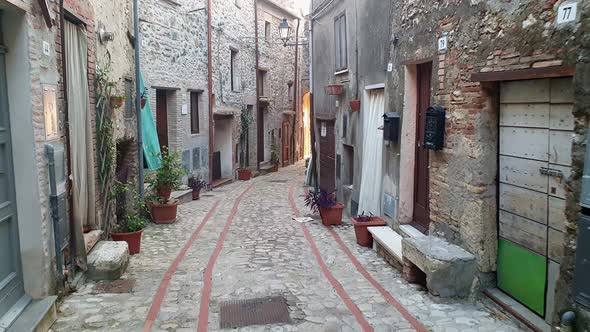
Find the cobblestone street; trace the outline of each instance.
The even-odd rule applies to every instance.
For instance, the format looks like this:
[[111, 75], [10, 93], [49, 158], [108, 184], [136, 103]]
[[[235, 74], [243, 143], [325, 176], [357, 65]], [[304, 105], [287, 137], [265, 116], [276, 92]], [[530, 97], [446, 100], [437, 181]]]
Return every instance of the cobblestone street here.
[[433, 298], [419, 286], [406, 283], [399, 273], [373, 251], [356, 245], [352, 227], [345, 217], [344, 225], [328, 229], [318, 220], [307, 223], [297, 223], [292, 217], [309, 214], [303, 203], [303, 167], [298, 165], [246, 182], [236, 182], [207, 193], [201, 199], [179, 206], [179, 220], [174, 225], [150, 225], [144, 232], [141, 253], [132, 257], [123, 279], [128, 280], [129, 291], [120, 293], [106, 292], [91, 281], [64, 300], [58, 307], [58, 321], [52, 326], [52, 331], [205, 331], [220, 330], [220, 305], [222, 301], [278, 296], [285, 298], [289, 307], [291, 324], [243, 327], [241, 331], [516, 331], [517, 327], [503, 315], [486, 309], [480, 303]]

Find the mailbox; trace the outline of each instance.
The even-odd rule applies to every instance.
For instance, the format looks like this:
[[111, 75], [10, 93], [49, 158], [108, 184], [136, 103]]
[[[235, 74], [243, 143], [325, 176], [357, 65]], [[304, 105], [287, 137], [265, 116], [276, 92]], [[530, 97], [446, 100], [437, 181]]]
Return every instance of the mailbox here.
[[445, 121], [445, 117], [446, 113], [444, 108], [440, 106], [430, 106], [426, 111], [426, 120], [424, 140], [424, 148], [432, 150], [441, 150], [444, 145]]
[[384, 120], [384, 124], [383, 128], [384, 132], [384, 140], [393, 142], [397, 142], [399, 137], [399, 133], [400, 115], [396, 112], [388, 112], [383, 115]]

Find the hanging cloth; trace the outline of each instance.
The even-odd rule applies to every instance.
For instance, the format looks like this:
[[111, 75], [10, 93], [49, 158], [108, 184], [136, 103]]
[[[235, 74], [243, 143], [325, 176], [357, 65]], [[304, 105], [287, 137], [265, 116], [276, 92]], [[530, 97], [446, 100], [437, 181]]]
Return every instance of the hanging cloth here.
[[383, 122], [382, 118], [384, 114], [384, 95], [383, 90], [376, 90], [369, 93], [368, 107], [361, 112], [363, 125], [363, 145], [362, 158], [361, 181], [359, 199], [358, 214], [367, 214], [371, 213], [377, 216], [381, 216], [382, 178], [383, 142], [383, 135], [382, 131], [378, 129]]
[[147, 90], [144, 84], [143, 77], [144, 76], [140, 75], [140, 86], [141, 94], [146, 94], [146, 103], [141, 112], [142, 135], [144, 154], [144, 160], [148, 169], [153, 170], [160, 168], [160, 146], [157, 134], [156, 126], [150, 104], [149, 96], [147, 98]]

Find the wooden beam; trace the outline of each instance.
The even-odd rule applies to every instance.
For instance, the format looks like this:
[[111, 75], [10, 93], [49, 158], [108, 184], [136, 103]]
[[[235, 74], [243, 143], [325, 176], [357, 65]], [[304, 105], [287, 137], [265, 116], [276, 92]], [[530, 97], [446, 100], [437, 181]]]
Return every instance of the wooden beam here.
[[430, 57], [418, 59], [411, 59], [405, 60], [401, 62], [401, 65], [407, 66], [408, 65], [415, 65], [422, 64], [430, 62], [434, 62], [437, 58], [437, 56], [432, 56], [434, 57]]
[[470, 81], [477, 82], [511, 81], [518, 80], [524, 80], [548, 78], [567, 77], [574, 76], [575, 70], [575, 66], [554, 66], [556, 67], [535, 68], [507, 71], [476, 73], [471, 74]]
[[42, 14], [44, 18], [46, 24], [48, 28], [51, 28], [52, 26], [50, 11], [49, 6], [47, 2], [47, 0], [38, 0], [38, 2], [41, 8]]

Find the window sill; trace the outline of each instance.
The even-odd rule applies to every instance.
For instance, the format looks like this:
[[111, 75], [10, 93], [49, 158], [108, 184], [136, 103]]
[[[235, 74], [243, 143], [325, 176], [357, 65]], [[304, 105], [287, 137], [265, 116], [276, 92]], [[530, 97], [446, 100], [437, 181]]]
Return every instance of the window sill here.
[[346, 74], [350, 71], [349, 70], [348, 68], [346, 69], [345, 69], [338, 71], [335, 72], [334, 75], [335, 76]]

